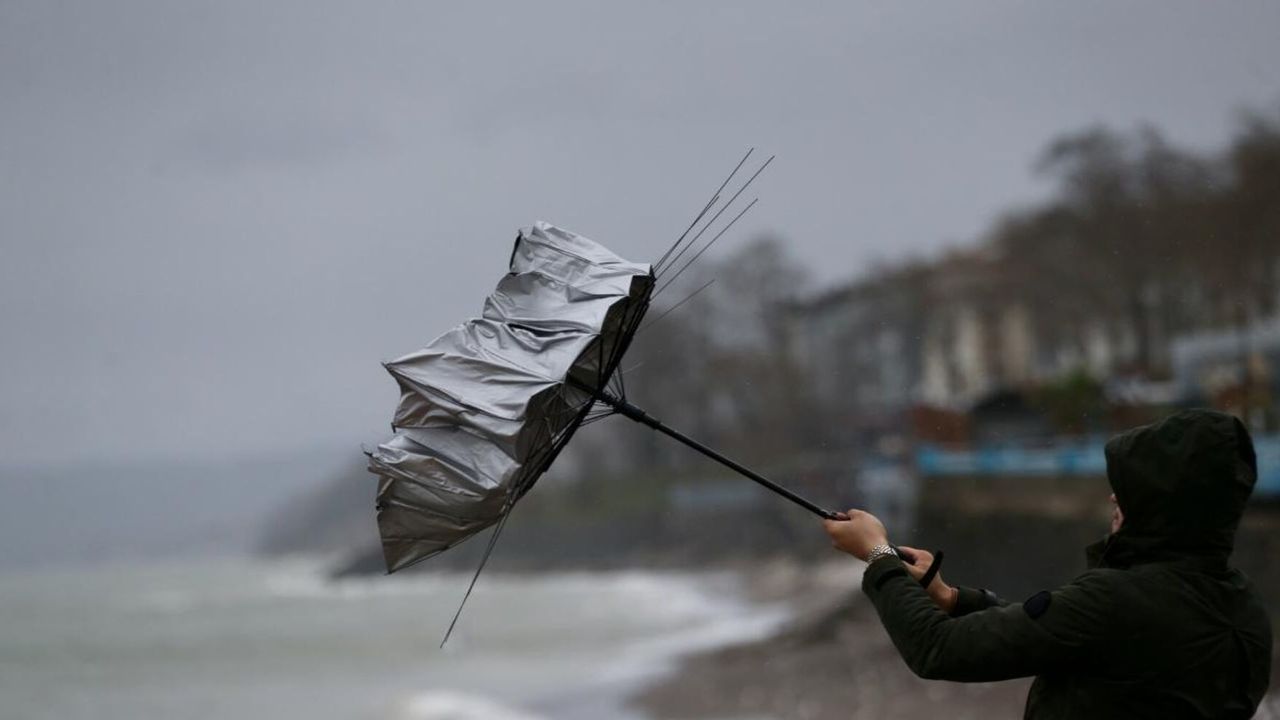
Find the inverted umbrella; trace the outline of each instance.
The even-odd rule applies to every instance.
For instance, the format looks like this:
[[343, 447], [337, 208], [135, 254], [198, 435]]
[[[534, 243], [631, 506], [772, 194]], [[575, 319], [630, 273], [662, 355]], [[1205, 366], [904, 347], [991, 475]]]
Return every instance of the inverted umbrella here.
[[393, 422], [394, 436], [369, 454], [370, 470], [381, 476], [378, 495], [378, 519], [387, 569], [392, 572], [425, 559], [498, 522], [545, 471], [598, 400], [615, 412], [673, 437], [825, 518], [840, 517], [664, 424], [607, 388], [648, 307], [655, 280], [651, 266], [627, 262], [591, 240], [541, 221], [518, 235], [508, 274], [488, 298], [481, 318], [472, 319], [439, 337], [422, 350], [384, 364], [400, 385], [401, 397]]
[[[648, 309], [658, 278], [652, 265], [626, 261], [596, 242], [541, 221], [518, 233], [507, 273], [487, 300], [481, 316], [450, 330], [417, 352], [384, 364], [400, 386], [401, 396], [392, 424], [395, 435], [369, 453], [369, 470], [380, 476], [377, 498], [378, 522], [387, 572], [400, 570], [450, 548], [487, 527], [497, 525], [489, 549], [514, 505], [534, 485], [585, 420], [618, 413], [682, 442], [823, 518], [842, 519], [844, 515], [825, 509], [664, 424], [627, 401], [618, 366]], [[718, 190], [689, 228], [656, 265], [671, 268], [759, 174], [762, 166], [686, 245], [683, 240], [719, 200]], [[687, 262], [695, 260], [752, 206], [747, 205]], [[669, 285], [688, 266], [686, 262], [663, 286]]]
[[595, 395], [613, 374], [647, 307], [655, 281], [650, 266], [628, 262], [588, 239], [544, 222], [519, 232], [510, 261], [510, 271], [486, 301], [482, 315], [449, 331], [420, 351], [384, 364], [400, 385], [401, 398], [392, 424], [396, 434], [369, 454], [369, 469], [381, 476], [378, 493], [378, 521], [387, 571], [395, 571], [439, 553], [502, 519], [547, 468], [591, 411]]

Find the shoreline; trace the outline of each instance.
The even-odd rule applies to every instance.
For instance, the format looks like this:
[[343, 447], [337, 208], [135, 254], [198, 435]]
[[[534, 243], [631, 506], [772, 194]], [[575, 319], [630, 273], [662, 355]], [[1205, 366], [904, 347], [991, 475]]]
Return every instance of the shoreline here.
[[[945, 707], [950, 719], [1021, 716], [1030, 679], [996, 683], [966, 684], [933, 682], [917, 679], [901, 661], [859, 587], [863, 564], [843, 558], [812, 567], [793, 565], [790, 569], [748, 573], [744, 581], [749, 596], [789, 603], [790, 616], [766, 637], [750, 639], [675, 657], [676, 668], [632, 694], [626, 704], [654, 720], [704, 720], [798, 718], [813, 720], [846, 720], [850, 718], [914, 718], [935, 714]], [[784, 592], [777, 581], [782, 576], [793, 576], [790, 592]]]
[[[764, 642], [794, 621], [797, 606], [804, 603], [797, 595], [797, 579], [819, 576], [790, 561], [772, 560], [755, 567], [720, 568], [711, 572], [643, 570], [660, 576], [668, 573], [687, 580], [711, 603], [718, 605], [710, 621], [700, 626], [660, 634], [651, 638], [635, 640], [619, 649], [619, 658], [601, 673], [568, 696], [562, 695], [553, 700], [530, 703], [524, 708], [537, 716], [562, 720], [596, 720], [600, 718], [615, 718], [619, 720], [653, 720], [652, 712], [632, 700], [654, 686], [661, 685], [677, 674], [688, 659], [747, 642]], [[803, 589], [811, 589], [815, 583], [811, 580], [803, 582]], [[581, 571], [587, 574], [606, 574], [611, 571]]]

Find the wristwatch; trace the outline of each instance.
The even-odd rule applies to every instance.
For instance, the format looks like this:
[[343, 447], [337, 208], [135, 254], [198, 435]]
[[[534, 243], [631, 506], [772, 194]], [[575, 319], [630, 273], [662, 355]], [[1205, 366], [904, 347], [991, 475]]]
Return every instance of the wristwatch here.
[[887, 544], [881, 544], [873, 547], [868, 554], [866, 561], [868, 565], [883, 557], [901, 557]]

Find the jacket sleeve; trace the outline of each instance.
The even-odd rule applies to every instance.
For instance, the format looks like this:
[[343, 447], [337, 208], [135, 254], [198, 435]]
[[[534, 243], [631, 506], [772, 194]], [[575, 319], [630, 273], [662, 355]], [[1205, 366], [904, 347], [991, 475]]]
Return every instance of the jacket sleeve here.
[[895, 646], [911, 670], [921, 678], [971, 682], [1003, 680], [1034, 675], [1084, 662], [1108, 635], [1115, 613], [1110, 611], [1110, 580], [1096, 572], [1085, 573], [1069, 584], [1039, 599], [1035, 604], [994, 606], [952, 618], [938, 608], [896, 558], [881, 558], [867, 568], [861, 583]]
[[958, 617], [993, 607], [1002, 607], [1008, 605], [1007, 601], [997, 596], [989, 590], [958, 586], [956, 603], [951, 613], [951, 617]]

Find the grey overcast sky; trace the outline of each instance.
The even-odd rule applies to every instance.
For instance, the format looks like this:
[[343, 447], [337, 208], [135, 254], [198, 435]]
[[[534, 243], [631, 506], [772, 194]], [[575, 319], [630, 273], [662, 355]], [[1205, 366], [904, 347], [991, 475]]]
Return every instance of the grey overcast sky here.
[[377, 362], [411, 350], [473, 313], [502, 272], [516, 228], [542, 218], [586, 234], [637, 260], [653, 259], [746, 146], [780, 156], [758, 187], [763, 201], [740, 226], [739, 240], [768, 229], [782, 234], [824, 283], [854, 274], [868, 262], [974, 238], [997, 212], [1044, 192], [1029, 170], [1036, 152], [1055, 134], [1102, 121], [1124, 128], [1149, 119], [1177, 142], [1210, 149], [1229, 137], [1238, 107], [1272, 105], [1280, 95], [1280, 4], [1267, 2], [886, 3], [752, 3], [110, 2], [2, 1], [0, 8], [0, 462], [24, 464], [213, 457], [377, 440], [386, 429], [396, 392]]

